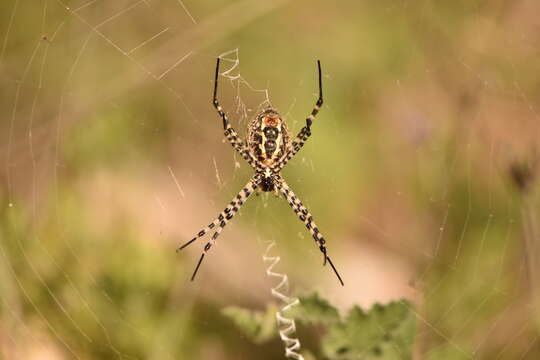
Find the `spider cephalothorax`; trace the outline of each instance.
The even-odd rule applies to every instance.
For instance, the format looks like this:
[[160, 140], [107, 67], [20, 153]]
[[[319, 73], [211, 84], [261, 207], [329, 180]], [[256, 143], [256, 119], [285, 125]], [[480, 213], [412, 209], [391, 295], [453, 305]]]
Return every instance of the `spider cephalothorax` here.
[[326, 241], [315, 224], [312, 215], [293, 192], [280, 174], [281, 169], [302, 147], [311, 134], [311, 126], [323, 103], [321, 69], [319, 60], [318, 63], [319, 97], [314, 108], [306, 120], [306, 124], [292, 142], [285, 122], [275, 109], [267, 107], [249, 123], [246, 144], [240, 138], [230, 123], [217, 98], [217, 84], [220, 60], [218, 57], [216, 67], [213, 104], [223, 121], [224, 133], [228, 141], [233, 146], [255, 171], [255, 175], [251, 179], [219, 215], [216, 219], [205, 228], [199, 231], [198, 235], [177, 249], [181, 250], [215, 228], [212, 238], [205, 246], [191, 279], [194, 279], [205, 255], [216, 241], [221, 231], [237, 212], [250, 195], [256, 190], [268, 192], [275, 191], [278, 195], [280, 192], [310, 232], [324, 258], [323, 266], [328, 261], [343, 286], [343, 281], [327, 254]]
[[272, 192], [276, 190], [275, 183], [276, 185], [276, 181], [274, 178], [271, 174], [262, 174], [260, 182], [260, 190], [266, 192]]

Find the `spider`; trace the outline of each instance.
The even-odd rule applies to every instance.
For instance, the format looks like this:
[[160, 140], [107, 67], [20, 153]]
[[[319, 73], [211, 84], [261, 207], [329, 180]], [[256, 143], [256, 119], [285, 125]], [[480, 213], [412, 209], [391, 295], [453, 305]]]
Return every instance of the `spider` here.
[[216, 229], [210, 240], [204, 247], [191, 279], [193, 281], [205, 256], [214, 244], [223, 229], [239, 210], [246, 200], [254, 191], [273, 192], [277, 195], [281, 193], [294, 211], [310, 232], [324, 257], [323, 266], [329, 263], [342, 286], [344, 285], [343, 281], [327, 253], [326, 242], [313, 220], [312, 215], [293, 192], [283, 178], [280, 173], [283, 168], [296, 154], [302, 147], [311, 134], [311, 126], [323, 103], [321, 67], [319, 59], [317, 63], [318, 67], [319, 97], [311, 113], [306, 120], [306, 124], [291, 143], [286, 123], [276, 110], [269, 106], [262, 110], [248, 125], [246, 143], [241, 139], [231, 125], [217, 98], [217, 93], [220, 59], [218, 56], [215, 73], [213, 99], [213, 105], [222, 119], [225, 137], [233, 147], [247, 162], [254, 170], [255, 174], [217, 217], [206, 227], [198, 232], [196, 236], [178, 248], [177, 252], [183, 249], [212, 230]]

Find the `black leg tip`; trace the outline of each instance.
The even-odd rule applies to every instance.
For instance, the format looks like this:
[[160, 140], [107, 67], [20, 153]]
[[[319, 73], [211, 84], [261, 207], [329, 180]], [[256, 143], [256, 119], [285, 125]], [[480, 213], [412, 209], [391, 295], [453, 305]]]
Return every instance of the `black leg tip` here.
[[182, 245], [176, 249], [176, 252], [180, 252], [179, 251], [184, 249], [186, 247], [192, 243], [196, 240], [197, 240], [198, 237], [195, 237], [186, 243]]
[[197, 273], [202, 262], [205, 255], [205, 253], [202, 253], [200, 258], [194, 271], [192, 276], [190, 280], [191, 281], [193, 282]]
[[330, 258], [326, 256], [325, 258], [327, 259], [330, 264], [333, 270], [341, 285], [344, 286], [344, 283], [342, 279], [334, 265]]

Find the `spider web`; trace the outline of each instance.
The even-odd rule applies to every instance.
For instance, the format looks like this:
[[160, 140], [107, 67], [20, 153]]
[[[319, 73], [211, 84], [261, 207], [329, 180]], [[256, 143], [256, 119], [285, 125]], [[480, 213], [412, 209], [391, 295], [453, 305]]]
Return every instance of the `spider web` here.
[[[257, 353], [242, 341], [227, 334], [214, 309], [230, 303], [263, 303], [269, 300], [261, 255], [264, 250], [255, 233], [278, 241], [283, 264], [300, 290], [316, 288], [341, 309], [406, 297], [414, 300], [419, 329], [414, 347], [416, 359], [460, 358], [533, 359], [540, 353], [534, 300], [538, 267], [537, 206], [533, 189], [535, 148], [539, 117], [534, 74], [539, 70], [525, 65], [535, 54], [537, 24], [527, 15], [539, 10], [532, 1], [519, 1], [507, 8], [473, 6], [462, 9], [438, 7], [434, 2], [344, 6], [362, 14], [358, 31], [336, 33], [351, 40], [340, 43], [317, 31], [325, 46], [306, 31], [299, 37], [307, 42], [282, 58], [243, 39], [273, 16], [295, 22], [311, 4], [236, 2], [224, 5], [183, 1], [82, 1], [44, 0], [36, 3], [11, 0], [1, 4], [2, 143], [2, 223], [0, 235], [0, 345], [5, 358], [226, 358], [238, 352]], [[316, 98], [315, 58], [322, 57], [326, 100], [307, 145], [283, 172], [286, 179], [302, 199], [329, 240], [329, 250], [344, 276], [346, 287], [338, 290], [328, 269], [320, 267], [320, 254], [285, 203], [266, 196], [251, 199], [223, 234], [195, 284], [186, 283], [201, 245], [176, 257], [171, 250], [209, 221], [249, 178], [249, 168], [223, 141], [219, 121], [210, 104], [213, 64], [218, 54], [223, 61], [219, 98], [242, 136], [248, 121], [265, 105], [277, 106], [295, 135]], [[412, 33], [407, 49], [397, 43], [395, 52], [418, 66], [371, 80], [369, 71], [379, 74], [390, 59], [377, 57], [392, 40], [373, 23], [385, 15], [391, 23]], [[362, 56], [351, 48], [352, 34], [362, 41]], [[330, 11], [313, 18], [338, 23]], [[273, 345], [269, 358], [282, 355], [282, 348]], [[453, 52], [433, 45], [440, 38]], [[498, 50], [498, 38], [510, 51]], [[459, 25], [461, 11], [468, 22]]]

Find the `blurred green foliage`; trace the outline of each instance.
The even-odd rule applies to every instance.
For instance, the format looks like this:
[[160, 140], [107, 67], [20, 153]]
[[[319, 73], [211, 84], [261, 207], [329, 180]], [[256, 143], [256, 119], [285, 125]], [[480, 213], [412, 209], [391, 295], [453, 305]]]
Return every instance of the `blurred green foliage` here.
[[[410, 303], [405, 300], [393, 302], [385, 305], [375, 304], [367, 313], [355, 305], [342, 320], [337, 309], [321, 298], [317, 293], [299, 297], [300, 303], [285, 311], [283, 316], [296, 319], [300, 323], [311, 327], [319, 325], [317, 333], [322, 333], [319, 346], [320, 350], [312, 349], [307, 354], [320, 353], [316, 358], [333, 360], [374, 359], [412, 359], [413, 344], [415, 336], [416, 319]], [[268, 306], [265, 311], [252, 311], [236, 307], [228, 307], [223, 310], [223, 314], [232, 319], [235, 324], [249, 339], [258, 344], [265, 342], [278, 334], [275, 318], [275, 314], [278, 309], [274, 306]], [[301, 338], [302, 332], [287, 335], [293, 338]]]
[[[410, 355], [417, 359], [540, 359], [538, 311], [538, 209], [537, 172], [540, 96], [540, 77], [538, 17], [539, 1], [340, 1], [165, 1], [7, 0], [0, 5], [0, 359], [277, 359], [283, 357], [261, 258], [261, 243], [274, 239], [293, 288], [310, 292], [296, 311], [303, 347], [324, 358], [346, 359], [352, 353], [364, 357]], [[316, 100], [316, 59], [322, 60], [325, 104], [313, 126], [313, 136], [282, 174], [313, 214], [347, 286], [338, 287], [306, 230], [284, 200], [255, 195], [227, 227], [207, 257], [195, 284], [188, 281], [204, 241], [178, 255], [173, 250], [211, 220], [252, 174], [223, 139], [220, 121], [211, 104], [215, 56], [239, 48], [239, 73], [248, 84], [221, 76], [220, 100], [240, 135], [266, 95], [296, 133]]]

